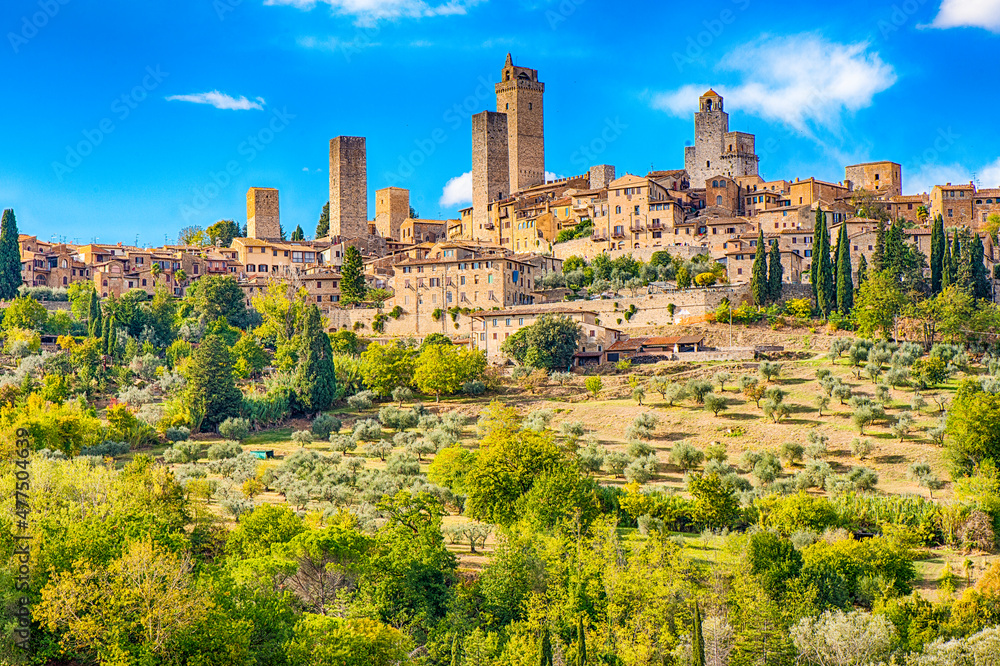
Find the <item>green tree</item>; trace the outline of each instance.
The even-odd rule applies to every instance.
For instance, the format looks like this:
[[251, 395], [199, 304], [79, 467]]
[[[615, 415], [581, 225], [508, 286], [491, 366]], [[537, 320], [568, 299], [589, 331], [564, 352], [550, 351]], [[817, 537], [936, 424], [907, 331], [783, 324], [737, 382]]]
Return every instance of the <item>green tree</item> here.
[[713, 473], [708, 475], [698, 474], [691, 475], [688, 480], [688, 488], [695, 500], [692, 510], [692, 516], [696, 522], [708, 527], [715, 528], [732, 527], [740, 516], [739, 501], [732, 490], [718, 474]]
[[892, 338], [895, 317], [901, 313], [907, 302], [906, 298], [900, 289], [899, 281], [888, 270], [870, 274], [860, 288], [854, 310], [859, 332], [863, 335], [870, 336], [879, 333], [886, 339]]
[[868, 263], [866, 257], [862, 254], [859, 258], [857, 273], [857, 289], [860, 289], [861, 286], [867, 278], [868, 272]]
[[578, 348], [581, 329], [579, 325], [567, 317], [546, 314], [541, 316], [534, 324], [523, 328], [505, 340], [501, 346], [501, 350], [522, 365], [549, 370], [566, 370], [571, 366], [573, 357]]
[[434, 394], [437, 402], [442, 394], [452, 394], [460, 390], [464, 383], [478, 378], [485, 369], [486, 362], [484, 353], [478, 350], [472, 350], [452, 345], [431, 345], [418, 355], [412, 381], [421, 392]]
[[783, 288], [783, 267], [781, 260], [779, 243], [776, 239], [771, 245], [768, 266], [768, 300], [775, 303], [781, 299]]
[[194, 351], [188, 368], [187, 403], [196, 407], [200, 413], [204, 413], [204, 424], [213, 428], [229, 417], [238, 416], [242, 402], [242, 394], [235, 384], [229, 350], [224, 340], [218, 336], [207, 336]]
[[[233, 276], [206, 275], [198, 280], [188, 291], [188, 298], [193, 312], [203, 321], [211, 322], [223, 315], [231, 326], [242, 329], [248, 328], [251, 320], [251, 315], [246, 306], [244, 293]], [[177, 280], [182, 279], [177, 275]]]
[[300, 225], [297, 225], [291, 236], [291, 241], [300, 241], [304, 240], [304, 233]]
[[978, 381], [966, 380], [960, 384], [948, 412], [946, 448], [953, 472], [956, 476], [969, 474], [975, 466], [988, 459], [995, 461], [1000, 460], [1000, 395], [986, 392]]
[[931, 271], [931, 294], [938, 294], [942, 289], [942, 273], [944, 265], [944, 255], [947, 244], [947, 240], [944, 231], [943, 218], [940, 214], [935, 218], [932, 230], [931, 241], [930, 267]]
[[305, 613], [295, 626], [293, 636], [287, 645], [287, 658], [291, 664], [308, 664], [312, 666], [395, 666], [406, 662], [411, 642], [402, 632], [374, 620], [361, 618], [345, 619]]
[[90, 337], [96, 337], [100, 336], [103, 330], [101, 305], [96, 290], [92, 290], [91, 293], [88, 311], [88, 330]]
[[583, 618], [583, 614], [579, 614], [577, 621], [577, 636], [576, 655], [575, 666], [586, 666], [587, 658], [586, 638]]
[[201, 246], [207, 244], [209, 239], [204, 229], [196, 225], [191, 225], [181, 229], [178, 234], [178, 244], [182, 245]]
[[872, 256], [871, 266], [874, 271], [882, 271], [886, 266], [886, 234], [885, 223], [883, 219], [879, 217], [876, 227], [876, 241], [874, 250]]
[[355, 246], [348, 246], [344, 254], [344, 258], [341, 270], [341, 302], [348, 304], [362, 302], [365, 298], [367, 290], [364, 274], [363, 260], [360, 252]]
[[992, 300], [992, 292], [991, 283], [984, 262], [984, 247], [981, 239], [978, 234], [974, 234], [970, 250], [971, 278], [972, 293], [976, 299]]
[[833, 272], [831, 260], [830, 239], [823, 212], [818, 208], [817, 217], [819, 228], [814, 231], [814, 250], [812, 259], [815, 266], [816, 281], [815, 290], [817, 301], [817, 306], [822, 313], [824, 317], [828, 317], [830, 313], [836, 309], [836, 285], [833, 280]]
[[941, 274], [941, 286], [942, 290], [954, 284], [955, 283], [954, 268], [952, 265], [952, 256], [951, 247], [946, 234], [943, 243], [944, 243]]
[[15, 298], [23, 282], [21, 271], [19, 236], [15, 215], [13, 209], [5, 209], [0, 220], [0, 300], [10, 300]]
[[302, 328], [299, 337], [298, 363], [295, 378], [295, 386], [298, 408], [309, 415], [328, 409], [337, 395], [336, 377], [332, 360], [333, 354], [328, 335], [323, 329], [321, 316], [317, 306], [311, 305], [305, 312]]
[[853, 273], [850, 256], [850, 248], [846, 224], [842, 224], [840, 228], [838, 243], [837, 272], [837, 309], [841, 314], [846, 316], [853, 310], [854, 300], [854, 292]]
[[762, 227], [759, 231], [754, 259], [752, 266], [751, 279], [751, 293], [754, 303], [759, 307], [766, 305], [769, 295], [769, 286], [767, 266], [767, 257]]
[[548, 627], [543, 627], [539, 641], [539, 660], [538, 662], [539, 666], [553, 666], [553, 654], [550, 635]]
[[252, 378], [258, 376], [267, 364], [267, 355], [253, 335], [244, 333], [230, 350], [234, 364], [233, 368], [234, 374], [242, 379]]
[[12, 300], [7, 308], [3, 313], [2, 326], [3, 330], [20, 329], [40, 331], [48, 318], [48, 313], [43, 305], [30, 296], [18, 296]]
[[415, 365], [412, 352], [405, 347], [394, 342], [383, 344], [371, 343], [361, 356], [361, 371], [363, 380], [366, 387], [381, 397], [389, 396], [398, 386], [407, 386], [412, 382]]
[[269, 556], [272, 551], [272, 545], [288, 542], [306, 529], [301, 518], [287, 505], [276, 505], [265, 503], [257, 506], [250, 512], [241, 516], [238, 526], [227, 535], [225, 549], [228, 556], [243, 559]]
[[240, 228], [234, 220], [220, 220], [208, 227], [205, 231], [208, 237], [210, 244], [214, 246], [228, 248], [231, 244], [233, 239], [240, 236]]
[[329, 202], [326, 202], [323, 207], [317, 224], [315, 236], [318, 239], [323, 238], [329, 235]]

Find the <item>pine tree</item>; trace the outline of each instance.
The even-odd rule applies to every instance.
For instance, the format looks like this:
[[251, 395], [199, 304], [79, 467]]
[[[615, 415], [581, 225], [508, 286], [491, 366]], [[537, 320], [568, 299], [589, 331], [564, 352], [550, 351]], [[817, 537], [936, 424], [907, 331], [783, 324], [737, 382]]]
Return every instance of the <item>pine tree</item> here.
[[367, 291], [363, 270], [363, 260], [360, 252], [355, 246], [348, 246], [345, 251], [341, 274], [341, 302], [348, 304], [363, 301]]
[[779, 243], [776, 241], [771, 244], [768, 268], [768, 300], [771, 302], [776, 302], [781, 299], [783, 288], [783, 267], [781, 261]]
[[88, 311], [88, 332], [90, 337], [98, 337], [103, 331], [101, 305], [95, 289], [91, 293]]
[[586, 638], [582, 614], [578, 617], [577, 626], [577, 649], [575, 666], [585, 666], [587, 661]]
[[942, 288], [942, 275], [946, 242], [943, 225], [943, 217], [939, 214], [935, 219], [932, 230], [931, 241], [930, 263], [931, 279], [931, 291], [933, 295], [941, 292]]
[[325, 202], [316, 228], [316, 232], [315, 236], [317, 239], [325, 237], [329, 235], [329, 202]]
[[547, 627], [542, 629], [539, 645], [539, 666], [553, 666], [553, 655], [550, 635]]
[[297, 225], [291, 236], [291, 241], [300, 241], [304, 240], [304, 233], [300, 225]]
[[868, 265], [867, 260], [863, 254], [859, 257], [859, 262], [857, 272], [857, 288], [860, 288], [867, 276]]
[[883, 220], [879, 219], [877, 223], [876, 232], [876, 242], [874, 251], [872, 255], [871, 266], [877, 272], [883, 270], [885, 262], [885, 256], [886, 234], [885, 225]]
[[19, 289], [23, 282], [21, 271], [19, 236], [15, 215], [13, 209], [5, 209], [0, 220], [0, 300], [12, 300], [17, 297]]
[[692, 657], [691, 662], [692, 666], [705, 666], [705, 649], [703, 632], [702, 627], [702, 620], [698, 603], [695, 602], [692, 636]]
[[305, 313], [299, 338], [298, 364], [295, 379], [295, 385], [297, 404], [302, 412], [312, 414], [328, 409], [336, 396], [336, 377], [332, 359], [333, 355], [329, 337], [323, 329], [320, 313], [316, 305], [311, 305]]
[[984, 249], [982, 241], [978, 234], [974, 234], [970, 250], [972, 292], [975, 298], [980, 299], [990, 299], [992, 295], [992, 291], [990, 281], [986, 269], [984, 261]]
[[187, 378], [187, 393], [186, 402], [204, 413], [204, 425], [214, 428], [227, 418], [237, 416], [242, 404], [242, 393], [236, 385], [232, 373], [233, 363], [225, 340], [220, 335], [208, 335], [201, 342], [192, 355]]
[[768, 299], [769, 290], [768, 279], [766, 251], [764, 245], [764, 236], [761, 228], [758, 237], [756, 251], [752, 266], [751, 281], [751, 294], [755, 304], [758, 306], [764, 306]]
[[854, 285], [852, 275], [852, 269], [850, 257], [850, 247], [845, 224], [841, 226], [838, 242], [837, 273], [836, 283], [837, 287], [837, 309], [843, 315], [848, 315], [853, 308]]

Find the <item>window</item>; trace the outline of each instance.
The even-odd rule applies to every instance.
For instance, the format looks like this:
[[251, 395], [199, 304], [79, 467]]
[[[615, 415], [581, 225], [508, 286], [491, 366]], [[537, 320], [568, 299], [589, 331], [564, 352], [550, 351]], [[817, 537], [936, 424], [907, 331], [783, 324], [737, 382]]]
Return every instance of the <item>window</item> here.
[[953, 209], [948, 209], [948, 217], [953, 217]]
[[616, 206], [616, 214], [621, 214], [621, 206]]
[[738, 268], [737, 270], [737, 274], [740, 275], [744, 274], [743, 273], [743, 269], [742, 268]]
[[717, 195], [716, 198], [716, 204], [717, 206], [721, 206], [723, 202], [722, 203], [722, 199], [723, 199], [721, 195]]

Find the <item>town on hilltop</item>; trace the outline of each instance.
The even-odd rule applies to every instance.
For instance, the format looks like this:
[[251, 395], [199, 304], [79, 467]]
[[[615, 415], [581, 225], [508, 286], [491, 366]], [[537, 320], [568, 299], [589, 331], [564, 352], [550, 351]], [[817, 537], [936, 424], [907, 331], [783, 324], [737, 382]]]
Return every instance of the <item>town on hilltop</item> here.
[[[75, 283], [92, 283], [102, 299], [141, 289], [151, 296], [161, 286], [178, 297], [203, 275], [233, 275], [249, 300], [275, 282], [306, 291], [334, 330], [366, 328], [383, 337], [421, 337], [435, 331], [487, 351], [492, 361], [500, 361], [500, 343], [544, 312], [568, 315], [592, 327], [581, 346], [578, 364], [617, 361], [607, 350], [634, 329], [702, 320], [722, 303], [751, 301], [750, 284], [758, 237], [777, 250], [788, 295], [809, 292], [816, 223], [821, 218], [831, 238], [846, 230], [852, 268], [871, 263], [882, 228], [899, 221], [904, 239], [925, 257], [931, 256], [931, 224], [940, 216], [945, 227], [971, 231], [982, 240], [984, 266], [992, 284], [998, 258], [993, 239], [1000, 224], [1000, 188], [979, 188], [976, 183], [938, 184], [928, 193], [904, 196], [902, 165], [888, 160], [844, 166], [844, 180], [835, 183], [800, 177], [765, 180], [759, 173], [754, 134], [731, 131], [723, 97], [710, 88], [698, 99], [693, 144], [684, 148], [682, 168], [619, 176], [614, 165], [595, 164], [585, 173], [548, 182], [545, 175], [544, 86], [537, 70], [514, 65], [509, 53], [496, 84], [496, 111], [484, 111], [471, 117], [473, 204], [452, 220], [420, 219], [410, 205], [409, 191], [395, 186], [375, 190], [375, 219], [369, 215], [366, 137], [337, 136], [329, 145], [329, 200], [312, 241], [297, 233], [288, 240], [281, 221], [279, 191], [258, 186], [247, 191], [245, 227], [201, 233], [189, 228], [185, 243], [151, 249], [118, 244], [75, 245], [47, 242], [25, 233], [19, 237], [24, 285], [64, 289]], [[563, 263], [628, 257], [648, 264], [654, 256], [688, 261], [703, 260], [714, 269], [711, 285], [678, 278], [642, 280], [643, 304], [640, 313], [625, 320], [605, 315], [601, 302], [637, 288], [633, 274], [589, 296], [566, 288]], [[340, 270], [347, 247], [357, 248], [363, 256], [365, 281], [379, 300], [343, 302]], [[482, 312], [506, 311], [501, 326]]]

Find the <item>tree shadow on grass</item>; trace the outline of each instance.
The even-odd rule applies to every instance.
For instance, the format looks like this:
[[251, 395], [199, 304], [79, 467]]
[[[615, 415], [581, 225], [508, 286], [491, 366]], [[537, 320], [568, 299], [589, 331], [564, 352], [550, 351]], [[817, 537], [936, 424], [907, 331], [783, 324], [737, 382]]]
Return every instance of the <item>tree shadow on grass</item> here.
[[896, 454], [887, 455], [877, 456], [874, 459], [876, 463], [881, 464], [898, 464], [906, 462], [906, 457], [902, 455]]

